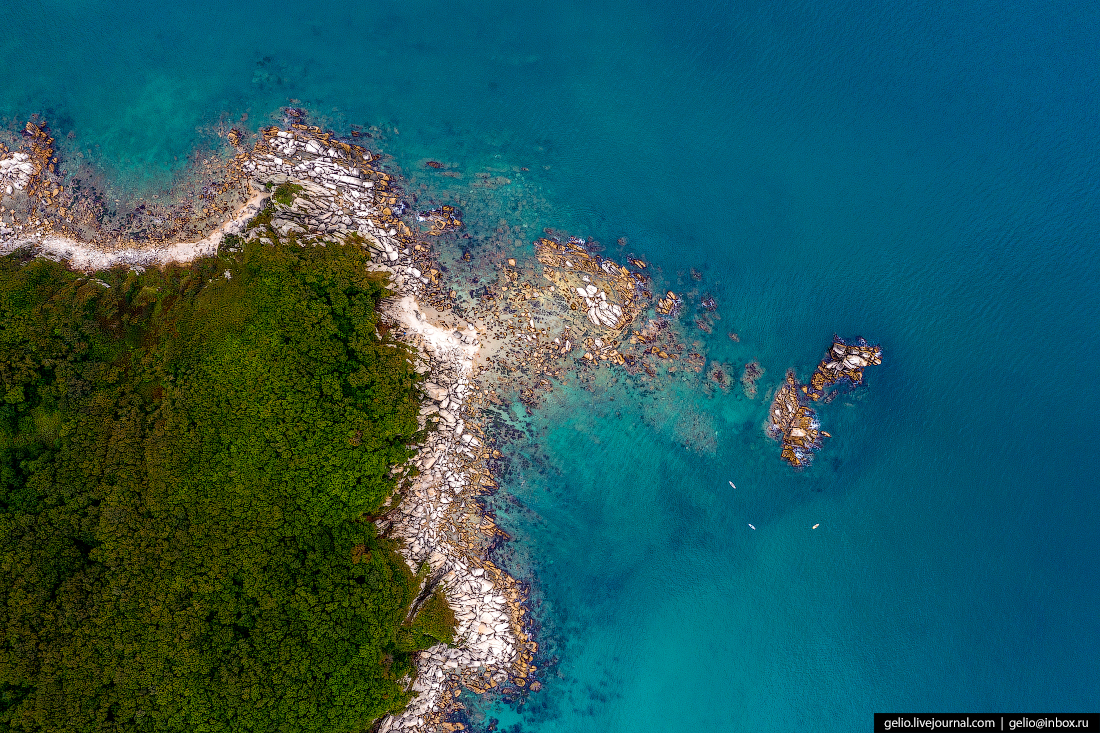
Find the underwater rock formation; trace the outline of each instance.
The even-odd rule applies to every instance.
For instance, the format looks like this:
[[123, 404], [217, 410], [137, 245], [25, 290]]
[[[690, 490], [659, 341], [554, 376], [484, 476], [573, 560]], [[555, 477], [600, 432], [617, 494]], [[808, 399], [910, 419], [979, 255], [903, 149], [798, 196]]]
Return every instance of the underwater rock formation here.
[[760, 365], [758, 361], [755, 360], [746, 364], [740, 381], [745, 395], [748, 399], [755, 399], [758, 391], [757, 382], [763, 374], [764, 370]]
[[462, 227], [461, 214], [453, 206], [444, 205], [435, 209], [423, 212], [418, 215], [418, 222], [428, 222], [430, 228], [426, 233], [432, 236], [438, 236], [449, 229], [458, 229]]

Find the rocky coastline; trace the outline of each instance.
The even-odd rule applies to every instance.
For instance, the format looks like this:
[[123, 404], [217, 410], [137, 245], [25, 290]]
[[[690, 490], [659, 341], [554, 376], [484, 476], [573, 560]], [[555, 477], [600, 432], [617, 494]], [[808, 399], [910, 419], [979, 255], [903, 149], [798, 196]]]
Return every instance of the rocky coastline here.
[[[101, 171], [82, 161], [83, 157], [78, 151], [74, 160], [61, 160], [52, 132], [40, 118], [27, 123], [16, 137], [5, 137], [12, 150], [0, 139], [0, 245], [27, 238], [54, 240], [59, 247], [67, 240], [93, 246], [97, 255], [114, 254], [118, 257], [148, 257], [147, 252], [192, 245], [213, 238], [206, 246], [215, 249], [223, 228], [234, 220], [254, 194], [249, 185], [250, 178], [240, 166], [249, 156], [232, 130], [221, 136], [234, 143], [193, 155], [190, 165], [180, 171], [172, 189], [138, 199], [119, 200], [105, 190]], [[174, 253], [176, 258], [200, 256], [187, 251]]]
[[264, 240], [273, 234], [305, 246], [319, 238], [362, 244], [372, 251], [373, 269], [388, 274], [395, 295], [382, 306], [395, 334], [417, 353], [415, 368], [430, 379], [425, 384], [427, 396], [420, 418], [422, 427], [435, 426], [414, 464], [416, 471], [378, 521], [381, 532], [402, 541], [402, 554], [412, 569], [429, 568], [421, 598], [441, 586], [457, 620], [455, 646], [441, 644], [420, 653], [412, 689], [417, 694], [402, 713], [380, 721], [380, 733], [402, 730], [456, 730], [458, 725], [446, 719], [457, 707], [456, 697], [461, 687], [479, 692], [507, 683], [524, 687], [537, 646], [526, 631], [525, 595], [516, 580], [484, 558], [497, 530], [475, 498], [495, 485], [485, 464], [493, 455], [468, 401], [478, 389], [473, 365], [482, 343], [476, 327], [449, 311], [454, 297], [445, 289], [425, 238], [462, 226], [453, 207], [418, 213], [415, 220], [428, 231], [415, 231], [400, 217], [408, 212], [390, 175], [372, 166], [372, 153], [315, 128], [295, 124], [288, 130], [267, 128], [242, 168], [266, 186], [293, 185], [290, 203], [276, 201], [267, 225], [253, 227], [243, 236]]
[[[393, 296], [382, 305], [387, 325], [419, 355], [414, 368], [428, 376], [420, 427], [436, 426], [413, 464], [399, 472], [407, 480], [377, 521], [380, 531], [403, 542], [402, 554], [414, 572], [426, 564], [430, 567], [421, 598], [441, 586], [458, 620], [455, 646], [438, 645], [419, 654], [416, 678], [407, 682], [416, 695], [403, 713], [378, 722], [377, 730], [458, 730], [462, 725], [448, 722], [460, 686], [480, 692], [507, 682], [522, 687], [526, 684], [537, 645], [528, 635], [524, 592], [516, 581], [483, 557], [498, 531], [474, 498], [495, 485], [484, 463], [493, 456], [465, 403], [477, 388], [472, 371], [480, 337], [469, 324], [441, 326], [450, 303], [423, 239], [462, 225], [451, 206], [417, 216], [430, 230], [421, 236], [399, 218], [402, 210], [388, 174], [370, 165], [374, 158], [368, 150], [339, 140], [318, 128], [296, 125], [287, 130], [267, 128], [250, 152], [239, 154], [232, 164], [247, 176], [248, 199], [208, 235], [194, 240], [147, 244], [82, 240], [74, 229], [59, 222], [67, 212], [57, 205], [52, 140], [43, 128], [28, 124], [35, 151], [0, 152], [0, 213], [8, 214], [0, 231], [0, 255], [28, 247], [37, 255], [68, 261], [74, 269], [93, 270], [121, 265], [146, 266], [187, 261], [216, 254], [220, 245], [233, 246], [232, 236], [307, 247], [330, 241], [366, 246], [372, 253], [372, 269], [388, 274]], [[279, 202], [280, 185], [294, 194]]]
[[[415, 696], [403, 712], [377, 722], [376, 731], [461, 731], [459, 691], [538, 689], [537, 646], [523, 585], [488, 559], [489, 549], [504, 536], [477, 498], [497, 488], [489, 465], [502, 457], [488, 428], [489, 412], [514, 399], [530, 410], [570, 372], [583, 382], [604, 369], [619, 369], [643, 387], [683, 379], [698, 389], [729, 391], [732, 368], [708, 361], [700, 341], [690, 342], [675, 320], [688, 309], [690, 294], [653, 294], [646, 262], [630, 255], [623, 264], [599, 254], [599, 244], [546, 229], [534, 242], [535, 258], [493, 261], [490, 280], [472, 292], [453, 290], [431, 242], [463, 228], [462, 213], [450, 205], [417, 211], [410, 205], [398, 179], [384, 169], [379, 156], [351, 140], [303, 123], [298, 115], [289, 125], [264, 128], [248, 148], [244, 131], [229, 130], [225, 138], [236, 150], [208, 192], [220, 203], [202, 208], [202, 222], [176, 220], [168, 235], [132, 239], [105, 229], [63, 190], [48, 129], [28, 122], [22, 151], [0, 150], [0, 255], [27, 247], [38, 255], [67, 261], [76, 270], [152, 266], [210, 256], [242, 239], [280, 246], [321, 246], [327, 242], [365, 247], [371, 254], [369, 268], [387, 276], [392, 294], [382, 305], [383, 327], [410, 347], [415, 369], [426, 377], [420, 424], [428, 436], [414, 462], [398, 470], [399, 488], [376, 521], [380, 532], [401, 542], [401, 553], [413, 572], [426, 571], [421, 600], [441, 588], [458, 621], [454, 645], [438, 645], [418, 654], [416, 677], [407, 681]], [[837, 339], [806, 387], [789, 372], [771, 405], [767, 432], [783, 442], [782, 457], [794, 466], [808, 465], [823, 435], [809, 401], [831, 399], [829, 389], [842, 381], [860, 383], [863, 366], [881, 363], [881, 349]], [[763, 370], [755, 360], [747, 364], [740, 382], [746, 398], [753, 399]], [[709, 295], [699, 302], [706, 327], [695, 325], [709, 334], [718, 304]], [[695, 448], [710, 451], [709, 432]]]
[[[514, 258], [498, 264], [500, 283], [456, 309], [457, 292], [446, 288], [429, 240], [463, 227], [459, 211], [448, 205], [414, 213], [403, 198], [397, 181], [378, 164], [378, 157], [364, 148], [313, 126], [266, 127], [250, 150], [243, 147], [244, 132], [232, 130], [227, 140], [239, 149], [223, 176], [238, 192], [237, 205], [199, 237], [138, 241], [95, 228], [95, 222], [70, 220], [74, 208], [63, 205], [51, 138], [45, 127], [27, 123], [30, 152], [0, 151], [0, 255], [27, 247], [37, 255], [67, 261], [74, 269], [153, 266], [216, 255], [220, 246], [235, 247], [234, 237], [287, 246], [316, 246], [327, 242], [360, 245], [372, 253], [369, 268], [387, 275], [393, 295], [381, 306], [386, 328], [416, 352], [414, 367], [427, 378], [420, 427], [431, 429], [414, 462], [398, 472], [401, 487], [376, 521], [382, 533], [401, 541], [402, 553], [413, 572], [428, 568], [420, 599], [441, 587], [457, 621], [455, 645], [437, 645], [419, 654], [415, 679], [407, 681], [416, 694], [403, 713], [379, 720], [376, 730], [461, 730], [463, 723], [452, 722], [462, 687], [477, 693], [503, 687], [537, 689], [535, 657], [539, 647], [532, 637], [524, 588], [487, 558], [488, 550], [502, 535], [476, 498], [497, 487], [487, 464], [501, 457], [482, 425], [483, 408], [512, 393], [531, 408], [568, 366], [626, 366], [656, 374], [646, 363], [680, 359], [665, 320], [630, 332], [651, 306], [644, 261], [632, 260], [635, 271], [592, 253], [584, 240], [549, 233], [535, 243], [539, 269], [517, 264]], [[668, 315], [679, 301], [670, 292], [658, 312]], [[641, 354], [623, 355], [630, 345], [647, 345]]]
[[[683, 351], [667, 318], [682, 307], [683, 300], [670, 291], [654, 305], [643, 261], [631, 258], [629, 268], [596, 254], [586, 240], [548, 232], [535, 243], [536, 261], [519, 264], [512, 257], [496, 264], [499, 281], [476, 298], [462, 298], [445, 284], [430, 241], [462, 227], [461, 212], [449, 205], [413, 212], [396, 181], [372, 151], [321, 129], [296, 122], [284, 127], [265, 127], [250, 150], [244, 147], [245, 133], [232, 129], [226, 139], [238, 149], [220, 177], [237, 194], [235, 209], [220, 209], [221, 221], [193, 239], [138, 241], [98, 229], [91, 220], [72, 221], [71, 199], [63, 199], [52, 139], [45, 127], [28, 123], [24, 136], [30, 151], [0, 151], [0, 255], [28, 247], [37, 255], [66, 261], [75, 269], [154, 266], [215, 255], [222, 246], [234, 247], [234, 237], [287, 246], [316, 246], [328, 241], [363, 246], [372, 253], [369, 268], [387, 275], [393, 295], [381, 306], [386, 328], [416, 352], [414, 367], [427, 378], [420, 427], [432, 428], [415, 461], [399, 473], [401, 487], [377, 521], [381, 533], [402, 541], [402, 553], [413, 571], [429, 569], [420, 598], [441, 587], [457, 619], [456, 644], [435, 646], [420, 654], [410, 689], [417, 693], [403, 713], [380, 720], [376, 730], [460, 730], [464, 724], [452, 722], [462, 687], [480, 693], [496, 688], [537, 688], [534, 641], [523, 586], [487, 559], [488, 548], [502, 536], [476, 497], [496, 488], [488, 463], [500, 457], [482, 424], [484, 408], [514, 394], [530, 410], [568, 369], [620, 367], [643, 378], [675, 374]], [[193, 231], [194, 224], [180, 225], [179, 231]]]

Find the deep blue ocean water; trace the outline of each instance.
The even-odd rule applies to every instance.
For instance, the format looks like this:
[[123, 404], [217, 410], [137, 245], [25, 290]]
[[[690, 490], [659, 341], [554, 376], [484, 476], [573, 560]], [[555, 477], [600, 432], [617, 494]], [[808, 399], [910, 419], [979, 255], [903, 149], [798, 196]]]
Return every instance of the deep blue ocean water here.
[[[0, 117], [14, 126], [34, 112], [46, 115], [71, 162], [78, 152], [105, 170], [122, 195], [165, 187], [220, 122], [268, 123], [291, 102], [328, 126], [375, 125], [385, 131], [378, 143], [424, 195], [467, 205], [474, 245], [502, 219], [536, 234], [548, 226], [625, 247], [650, 259], [660, 284], [712, 292], [722, 319], [711, 336], [695, 331], [712, 359], [738, 365], [755, 358], [766, 370], [757, 399], [676, 387], [648, 396], [613, 380], [593, 391], [567, 383], [523, 427], [505, 490], [495, 500], [517, 572], [533, 581], [549, 664], [542, 688], [517, 710], [499, 702], [481, 713], [524, 731], [712, 731], [867, 730], [874, 711], [1072, 711], [1100, 709], [1100, 461], [1096, 428], [1100, 350], [1100, 6], [1084, 2], [963, 2], [529, 3], [152, 3], [30, 0], [0, 7]], [[762, 433], [767, 393], [792, 367], [805, 379], [836, 332], [882, 344], [885, 363], [868, 370], [865, 387], [818, 410], [833, 436], [808, 471], [793, 472]], [[465, 177], [445, 179], [422, 168], [424, 159], [446, 161]], [[480, 171], [512, 181], [494, 190], [470, 187]]]

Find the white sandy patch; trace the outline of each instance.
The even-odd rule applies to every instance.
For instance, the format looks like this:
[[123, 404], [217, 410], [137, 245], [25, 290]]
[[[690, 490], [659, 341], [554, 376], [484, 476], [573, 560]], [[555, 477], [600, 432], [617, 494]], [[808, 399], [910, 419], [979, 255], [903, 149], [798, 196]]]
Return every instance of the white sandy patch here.
[[214, 255], [224, 236], [242, 233], [247, 224], [262, 208], [270, 193], [253, 191], [252, 196], [226, 221], [205, 238], [194, 242], [179, 242], [148, 247], [137, 247], [106, 251], [89, 244], [66, 237], [34, 234], [15, 239], [0, 246], [0, 255], [8, 254], [22, 247], [33, 247], [37, 254], [53, 259], [67, 261], [73, 269], [88, 271], [105, 269], [122, 264], [149, 265], [161, 265], [174, 262], [185, 263], [206, 256]]
[[397, 321], [409, 332], [417, 334], [423, 339], [425, 346], [435, 354], [436, 358], [444, 359], [453, 354], [457, 356], [465, 372], [469, 372], [472, 368], [479, 346], [477, 331], [468, 323], [463, 330], [442, 328], [432, 323], [426, 316], [413, 296], [405, 295], [391, 299], [383, 305], [384, 313]]

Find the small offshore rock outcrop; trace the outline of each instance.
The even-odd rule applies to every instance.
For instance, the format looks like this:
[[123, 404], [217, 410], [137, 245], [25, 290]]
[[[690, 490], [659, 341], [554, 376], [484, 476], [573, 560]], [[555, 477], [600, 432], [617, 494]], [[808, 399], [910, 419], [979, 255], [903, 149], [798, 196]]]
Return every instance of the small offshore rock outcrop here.
[[805, 403], [803, 388], [796, 379], [793, 371], [788, 371], [784, 383], [777, 391], [770, 410], [767, 433], [782, 442], [781, 458], [796, 467], [804, 467], [811, 464], [814, 452], [821, 447], [819, 424], [814, 410]]
[[835, 335], [834, 342], [828, 353], [820, 362], [810, 380], [807, 392], [811, 399], [817, 401], [827, 396], [825, 391], [836, 385], [846, 381], [853, 387], [861, 385], [863, 377], [863, 369], [867, 366], [881, 364], [881, 347], [870, 345], [860, 337], [850, 344]]
[[665, 298], [659, 299], [655, 309], [660, 315], [675, 315], [682, 306], [683, 302], [673, 291], [668, 291]]
[[849, 343], [834, 334], [834, 342], [815, 370], [808, 385], [800, 384], [792, 371], [788, 371], [784, 383], [777, 391], [771, 406], [766, 430], [769, 435], [781, 442], [781, 458], [796, 468], [808, 466], [812, 462], [814, 453], [822, 446], [821, 437], [830, 437], [821, 429], [816, 413], [809, 405], [810, 400], [830, 402], [838, 392], [829, 390], [838, 385], [851, 389], [861, 384], [865, 366], [880, 364], [882, 359], [881, 347], [869, 345], [864, 339], [858, 338]]

